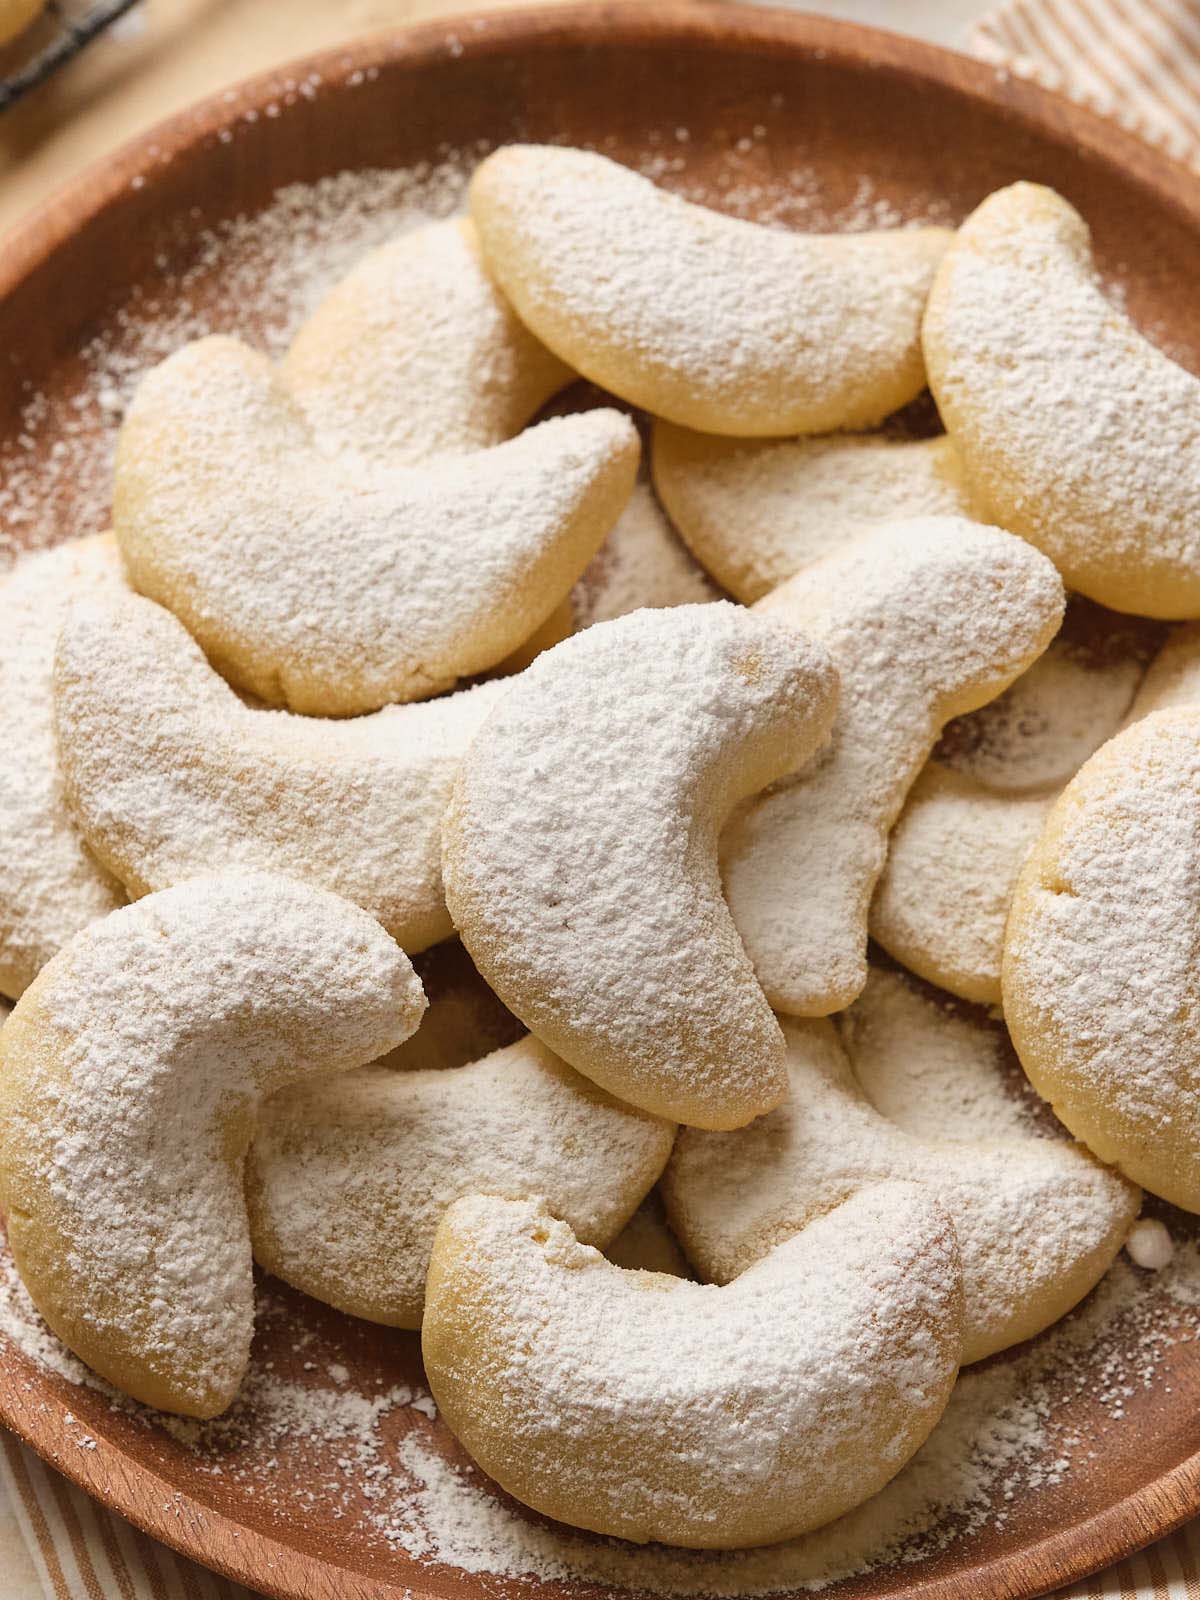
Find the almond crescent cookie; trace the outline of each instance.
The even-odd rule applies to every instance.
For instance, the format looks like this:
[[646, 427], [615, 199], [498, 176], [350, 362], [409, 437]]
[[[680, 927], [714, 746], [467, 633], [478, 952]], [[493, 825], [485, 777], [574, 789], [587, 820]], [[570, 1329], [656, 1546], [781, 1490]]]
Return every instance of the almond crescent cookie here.
[[371, 912], [409, 953], [421, 950], [452, 933], [441, 877], [441, 820], [459, 764], [474, 733], [507, 690], [504, 682], [484, 684], [430, 702], [390, 707], [354, 720], [319, 719], [249, 706], [237, 696], [170, 612], [140, 596], [124, 592], [76, 608], [61, 632], [54, 677], [55, 722], [66, 797], [93, 852], [135, 898], [209, 872], [214, 864], [279, 872], [343, 895]]
[[1120, 1250], [1140, 1205], [1140, 1192], [1076, 1144], [1036, 1137], [950, 1141], [931, 1131], [917, 1136], [876, 1110], [859, 1086], [833, 1023], [823, 1018], [786, 1020], [790, 1091], [784, 1104], [746, 1128], [724, 1133], [682, 1129], [663, 1184], [670, 1220], [690, 1259], [706, 1280], [729, 1284], [773, 1248], [862, 1189], [887, 1180], [920, 1183], [936, 1196], [952, 1220], [961, 1250], [964, 1279], [963, 1363], [971, 1363], [1032, 1336], [1063, 1316], [1094, 1287]]
[[17, 1268], [38, 1310], [65, 1344], [98, 1373], [146, 1405], [198, 1417], [216, 1416], [234, 1399], [249, 1358], [254, 1311], [249, 1236], [242, 1187], [243, 1165], [260, 1101], [289, 1082], [359, 1066], [396, 1045], [416, 1028], [426, 1001], [408, 960], [372, 918], [343, 899], [266, 874], [231, 874], [196, 880], [117, 911], [77, 935], [28, 988], [0, 1033], [0, 1199]]
[[330, 292], [300, 328], [278, 369], [283, 383], [308, 416], [326, 453], [350, 454], [383, 466], [410, 465], [445, 453], [460, 454], [487, 448], [515, 436], [572, 374], [522, 324], [495, 285], [482, 262], [474, 227], [467, 218], [450, 218], [406, 232], [366, 255]]
[[929, 380], [940, 414], [961, 455], [968, 480], [1001, 524], [1031, 541], [1053, 559], [1068, 586], [1113, 609], [1167, 619], [1200, 616], [1200, 381], [1147, 341], [1106, 295], [1094, 263], [1089, 228], [1074, 207], [1048, 187], [1019, 182], [989, 196], [960, 227], [937, 272], [925, 317], [923, 341]]
[[266, 1269], [305, 1292], [350, 1314], [401, 1327], [420, 1328], [429, 1258], [438, 1221], [449, 1204], [466, 1194], [483, 1192], [515, 1198], [542, 1197], [582, 1242], [604, 1248], [614, 1239], [663, 1169], [674, 1141], [675, 1125], [620, 1102], [582, 1077], [537, 1040], [529, 1036], [461, 1068], [403, 1070], [377, 1064], [336, 1078], [307, 1080], [281, 1092], [263, 1106], [247, 1169], [247, 1202], [255, 1257]]
[[1200, 932], [1200, 712], [1191, 708], [1157, 711], [1128, 727], [1094, 754], [1059, 798], [1019, 877], [1006, 930], [1002, 975], [1004, 1009], [1015, 1045], [1030, 1081], [1068, 1128], [1100, 1156], [1152, 1192], [1190, 1211], [1200, 1211], [1200, 1115], [1195, 1088], [1200, 1062], [1196, 985]]
[[640, 451], [630, 419], [610, 408], [552, 419], [473, 456], [468, 470], [457, 456], [394, 469], [320, 453], [319, 437], [267, 358], [230, 338], [215, 336], [185, 346], [145, 376], [120, 431], [115, 468], [113, 520], [130, 579], [138, 590], [174, 612], [233, 685], [268, 703], [311, 714], [352, 715], [438, 693], [495, 664], [525, 641], [566, 595], [615, 522], [632, 490]]
[[538, 1203], [478, 1195], [459, 1200], [443, 1217], [432, 1252], [422, 1344], [426, 1373], [440, 1412], [474, 1459], [512, 1495], [547, 1516], [603, 1534], [703, 1548], [735, 1548], [778, 1541], [821, 1525], [870, 1497], [900, 1470], [929, 1433], [944, 1408], [957, 1371], [961, 1336], [961, 1272], [953, 1230], [934, 1196], [912, 1184], [884, 1184], [860, 1194], [785, 1242], [729, 1287], [695, 1284], [663, 1273], [622, 1270], [588, 1248]]
[[829, 746], [791, 781], [745, 806], [721, 839], [722, 867], [731, 912], [768, 998], [777, 1011], [802, 1015], [826, 1015], [851, 1003], [865, 982], [868, 908], [886, 856], [889, 831], [946, 721], [989, 700], [1028, 667], [1052, 639], [1063, 614], [1062, 584], [1050, 563], [1032, 547], [1008, 533], [958, 518], [929, 518], [887, 524], [793, 578], [759, 602], [755, 612], [803, 630], [828, 646], [841, 674], [842, 695]]
[[54, 740], [52, 681], [55, 646], [60, 628], [74, 601], [84, 595], [124, 588], [119, 555], [111, 536], [98, 536], [22, 558], [0, 581], [0, 993], [17, 998], [51, 957], [83, 927], [124, 903], [123, 890], [87, 847], [66, 802]]
[[918, 331], [932, 275], [952, 235], [940, 227], [822, 235], [788, 233], [729, 217], [686, 201], [599, 154], [559, 147], [510, 144], [484, 160], [472, 179], [469, 203], [488, 267], [526, 325], [564, 361], [615, 395], [679, 424], [711, 433], [758, 436], [869, 427], [912, 400], [925, 385]]
[[723, 602], [633, 613], [585, 631], [543, 655], [517, 679], [478, 732], [459, 771], [443, 830], [443, 869], [450, 916], [480, 971], [510, 1009], [557, 1054], [610, 1092], [660, 1116], [715, 1127], [735, 1126], [771, 1107], [783, 1091], [782, 1035], [751, 969], [721, 892], [717, 863], [718, 832], [735, 803], [804, 760], [828, 732], [837, 679], [827, 654], [795, 632]]
[[845, 547], [861, 534], [887, 521], [933, 515], [976, 515], [979, 510], [965, 486], [955, 447], [947, 436], [918, 440], [850, 434], [760, 442], [717, 437], [659, 422], [654, 429], [652, 457], [655, 485], [670, 516], [696, 558], [733, 597], [748, 605], [816, 561]]

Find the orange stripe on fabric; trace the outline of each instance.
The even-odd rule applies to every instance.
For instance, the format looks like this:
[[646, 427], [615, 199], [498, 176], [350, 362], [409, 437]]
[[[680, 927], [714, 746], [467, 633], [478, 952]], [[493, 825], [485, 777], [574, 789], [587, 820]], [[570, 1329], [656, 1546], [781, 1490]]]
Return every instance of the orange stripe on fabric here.
[[134, 1541], [152, 1592], [156, 1600], [169, 1600], [161, 1570], [159, 1566], [155, 1544], [142, 1530], [134, 1528]]
[[72, 1548], [75, 1563], [88, 1595], [93, 1600], [105, 1600], [104, 1590], [93, 1565], [90, 1551], [67, 1483], [55, 1471], [47, 1474], [52, 1494]]
[[[1165, 76], [1157, 79], [1140, 63], [1128, 48], [1117, 51], [1114, 43], [1114, 53], [1118, 53], [1124, 67], [1140, 86], [1147, 101], [1162, 108], [1164, 115], [1168, 114], [1184, 129], [1187, 136], [1194, 142], [1200, 144], [1200, 125], [1190, 107], [1185, 103], [1181, 105], [1170, 80]], [[1071, 0], [1081, 14], [1088, 19], [1102, 39], [1107, 29], [1091, 8], [1091, 0]], [[1091, 62], [1099, 72], [1103, 69], [1094, 55]], [[1125, 13], [1117, 13], [1124, 22]], [[1126, 98], [1132, 90], [1125, 89]]]
[[91, 1501], [92, 1518], [98, 1539], [103, 1549], [123, 1600], [136, 1600], [137, 1593], [135, 1583], [117, 1539], [111, 1513], [97, 1502]]
[[3, 1435], [3, 1443], [20, 1499], [34, 1533], [43, 1562], [58, 1600], [72, 1600], [71, 1593], [40, 1503], [34, 1490], [20, 1446], [6, 1431]]

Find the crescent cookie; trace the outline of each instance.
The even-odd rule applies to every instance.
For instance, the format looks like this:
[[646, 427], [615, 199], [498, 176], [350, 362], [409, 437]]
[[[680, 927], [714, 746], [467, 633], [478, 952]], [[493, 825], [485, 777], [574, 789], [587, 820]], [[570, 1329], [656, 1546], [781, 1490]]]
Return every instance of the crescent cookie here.
[[881, 522], [927, 515], [974, 515], [977, 509], [964, 484], [954, 444], [947, 436], [915, 441], [868, 435], [840, 435], [759, 442], [716, 437], [661, 422], [654, 428], [652, 454], [654, 482], [666, 510], [696, 558], [731, 595], [748, 604]]
[[309, 1080], [282, 1091], [263, 1107], [247, 1168], [247, 1203], [255, 1258], [263, 1267], [311, 1296], [353, 1315], [400, 1327], [420, 1328], [430, 1251], [439, 1219], [450, 1203], [476, 1191], [513, 1198], [541, 1197], [583, 1242], [603, 1248], [615, 1238], [662, 1170], [674, 1141], [675, 1125], [623, 1104], [582, 1077], [530, 1035], [462, 1068], [398, 1071], [380, 1064], [332, 1079]]
[[735, 803], [805, 760], [828, 731], [836, 697], [836, 674], [825, 652], [790, 630], [723, 602], [633, 613], [585, 631], [543, 655], [518, 679], [482, 725], [460, 769], [443, 827], [443, 869], [450, 916], [481, 973], [513, 1012], [570, 1065], [621, 1098], [665, 1117], [715, 1127], [736, 1126], [770, 1108], [784, 1091], [782, 1038], [722, 898], [716, 856], [719, 829]]
[[[887, 860], [870, 910], [870, 933], [888, 953], [924, 978], [968, 1000], [998, 1005], [1004, 924], [1019, 871], [1061, 787], [1127, 717], [1134, 718], [1147, 654], [1161, 628], [1120, 617], [1075, 596], [1069, 603], [1063, 628], [1044, 654], [996, 700], [947, 726], [932, 759], [914, 786], [890, 837]], [[1160, 682], [1172, 671], [1164, 650], [1162, 668], [1150, 672]]]
[[929, 518], [886, 524], [800, 574], [759, 602], [756, 611], [805, 632], [828, 646], [841, 674], [842, 694], [830, 744], [805, 771], [743, 809], [721, 840], [722, 865], [729, 907], [766, 995], [777, 1012], [824, 1015], [849, 1005], [865, 982], [868, 907], [886, 856], [888, 833], [946, 720], [988, 701], [1023, 671], [1050, 641], [1063, 615], [1063, 587], [1051, 564], [1027, 543], [997, 529], [954, 518]]
[[1190, 1211], [1200, 1211], [1200, 1112], [1194, 1087], [1200, 1066], [1196, 990], [1200, 894], [1200, 711], [1193, 708], [1157, 711], [1118, 734], [1093, 756], [1059, 798], [1018, 880], [1006, 931], [1002, 975], [1004, 1009], [1016, 1048], [1032, 1084], [1076, 1137], [1150, 1191]]
[[1147, 670], [1127, 715], [1126, 726], [1155, 711], [1200, 704], [1200, 624], [1183, 624], [1171, 630]]
[[1056, 795], [995, 793], [976, 780], [931, 759], [915, 782], [888, 842], [887, 857], [870, 906], [869, 934], [888, 954], [918, 976], [970, 1002], [999, 1005], [1001, 998], [1000, 971], [1005, 923], [1019, 871], [1039, 835]]
[[720, 1134], [683, 1128], [662, 1184], [672, 1226], [704, 1280], [724, 1284], [733, 1281], [785, 1240], [867, 1187], [888, 1180], [919, 1183], [935, 1194], [952, 1220], [962, 1256], [964, 1292], [963, 1363], [971, 1363], [1028, 1338], [1057, 1321], [1093, 1288], [1115, 1258], [1140, 1207], [1140, 1192], [1076, 1145], [1034, 1137], [958, 1142], [908, 1133], [875, 1109], [860, 1088], [832, 1023], [824, 1018], [786, 1020], [790, 1091], [785, 1103], [746, 1128]]
[[272, 1092], [303, 1077], [356, 1067], [396, 1045], [416, 1027], [426, 1003], [409, 961], [370, 916], [336, 896], [263, 874], [232, 873], [189, 883], [115, 912], [77, 935], [31, 984], [0, 1033], [0, 1201], [20, 1276], [43, 1318], [77, 1356], [123, 1391], [148, 1405], [201, 1418], [219, 1415], [233, 1400], [248, 1364], [255, 1303], [241, 1171], [259, 1103]]
[[904, 1132], [923, 1140], [960, 1143], [992, 1142], [1041, 1136], [1063, 1141], [1064, 1130], [1029, 1085], [1001, 1020], [976, 1006], [962, 1003], [898, 969], [872, 964], [863, 992], [848, 1010], [833, 1020], [857, 1084], [875, 1111]]
[[554, 352], [582, 374], [623, 399], [679, 424], [712, 433], [754, 436], [820, 432], [873, 425], [917, 396], [926, 384], [918, 331], [933, 272], [952, 235], [938, 228], [823, 235], [788, 233], [726, 216], [684, 200], [599, 154], [559, 147], [511, 145], [483, 160], [471, 180], [470, 207], [489, 269], [525, 324]]
[[119, 556], [111, 537], [99, 536], [23, 557], [0, 582], [0, 992], [16, 999], [50, 958], [78, 931], [123, 903], [121, 888], [88, 850], [66, 804], [55, 748], [52, 705], [52, 675], [55, 644], [63, 620], [79, 595], [124, 587]]
[[898, 1472], [927, 1436], [943, 1410], [957, 1371], [961, 1336], [961, 1273], [953, 1229], [934, 1197], [914, 1184], [886, 1184], [860, 1194], [785, 1242], [728, 1288], [692, 1283], [666, 1274], [622, 1270], [576, 1240], [568, 1227], [535, 1202], [474, 1195], [451, 1206], [440, 1223], [431, 1260], [422, 1343], [426, 1374], [441, 1415], [478, 1464], [508, 1492], [543, 1515], [609, 1536], [703, 1548], [734, 1548], [778, 1541], [822, 1525], [871, 1496]]
[[144, 377], [120, 432], [114, 477], [114, 526], [133, 585], [174, 612], [233, 685], [269, 703], [312, 714], [350, 715], [436, 694], [463, 677], [491, 667], [526, 640], [568, 592], [616, 520], [633, 487], [640, 446], [631, 420], [611, 409], [555, 418], [471, 457], [469, 470], [457, 456], [408, 467], [387, 468], [320, 453], [318, 437], [267, 358], [228, 337], [210, 337], [184, 347]]
[[496, 287], [481, 260], [474, 228], [467, 218], [437, 221], [407, 232], [369, 253], [337, 284], [299, 330], [278, 369], [282, 382], [310, 419], [326, 453], [350, 454], [383, 466], [410, 465], [440, 455], [486, 449], [516, 435], [572, 374], [522, 324]]
[[214, 863], [250, 870], [273, 870], [333, 891], [365, 907], [409, 951], [420, 950], [452, 933], [441, 881], [441, 820], [458, 767], [472, 736], [508, 687], [502, 682], [481, 685], [432, 702], [390, 707], [357, 719], [336, 722], [248, 706], [215, 671], [182, 625], [160, 606], [135, 594], [118, 594], [76, 608], [62, 629], [54, 672], [55, 720], [65, 794], [93, 852], [135, 898], [211, 871]]
[[925, 317], [923, 340], [929, 380], [940, 414], [961, 455], [968, 479], [1000, 523], [1036, 543], [1055, 563], [1069, 587], [1117, 610], [1168, 619], [1200, 616], [1200, 381], [1148, 342], [1106, 295], [1093, 260], [1089, 229], [1071, 205], [1051, 189], [1019, 182], [988, 197], [960, 227], [937, 272]]

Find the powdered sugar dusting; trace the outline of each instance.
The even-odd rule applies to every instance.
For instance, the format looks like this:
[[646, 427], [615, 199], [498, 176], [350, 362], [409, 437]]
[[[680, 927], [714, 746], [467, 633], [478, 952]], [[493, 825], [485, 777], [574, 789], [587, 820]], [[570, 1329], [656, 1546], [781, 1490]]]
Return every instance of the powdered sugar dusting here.
[[[259, 1347], [239, 1399], [227, 1417], [202, 1425], [143, 1410], [86, 1372], [38, 1318], [5, 1250], [0, 1252], [0, 1332], [40, 1370], [101, 1396], [96, 1432], [110, 1409], [183, 1453], [183, 1463], [236, 1485], [266, 1506], [309, 1517], [319, 1508], [346, 1537], [483, 1578], [528, 1578], [599, 1583], [632, 1592], [735, 1597], [824, 1589], [840, 1578], [915, 1563], [964, 1543], [985, 1528], [1000, 1532], [1046, 1505], [1066, 1520], [1074, 1472], [1107, 1445], [1121, 1447], [1124, 1419], [1164, 1390], [1164, 1364], [1178, 1342], [1195, 1339], [1200, 1304], [1200, 1250], [1181, 1235], [1171, 1264], [1157, 1274], [1118, 1261], [1086, 1305], [1025, 1349], [964, 1372], [933, 1435], [907, 1467], [867, 1505], [806, 1538], [775, 1547], [718, 1555], [598, 1540], [532, 1517], [503, 1495], [456, 1450], [439, 1424], [414, 1355], [400, 1364], [403, 1376], [364, 1365], [351, 1324], [340, 1324], [332, 1342], [316, 1307], [264, 1285], [258, 1294]], [[303, 1463], [302, 1490], [278, 1470], [277, 1451]]]
[[635, 1540], [658, 1538], [681, 1544], [762, 1543], [829, 1520], [886, 1483], [924, 1440], [943, 1409], [958, 1367], [961, 1298], [957, 1244], [945, 1214], [926, 1188], [886, 1181], [864, 1190], [794, 1235], [723, 1288], [654, 1274], [625, 1273], [585, 1247], [541, 1205], [480, 1195], [458, 1201], [442, 1219], [431, 1262], [422, 1343], [430, 1383], [443, 1416], [474, 1458], [542, 1513]]
[[123, 891], [89, 852], [67, 808], [55, 746], [52, 698], [52, 667], [57, 633], [75, 597], [121, 584], [119, 559], [111, 541], [97, 540], [31, 556], [0, 583], [0, 832], [6, 842], [0, 852], [0, 990], [16, 997], [74, 932], [123, 903]]
[[258, 1098], [304, 1075], [359, 1065], [398, 1043], [415, 1028], [425, 1002], [412, 969], [376, 922], [341, 899], [268, 875], [231, 875], [193, 881], [113, 913], [78, 935], [0, 1036], [4, 1068], [3, 1201], [26, 1280], [53, 1310], [74, 1348], [99, 1370], [170, 1407], [204, 1415], [224, 1409], [241, 1381], [251, 1334], [249, 1251], [240, 1179]]
[[829, 748], [792, 782], [750, 804], [721, 840], [725, 886], [731, 910], [765, 990], [777, 1009], [803, 1015], [827, 1014], [851, 1002], [864, 983], [868, 904], [886, 855], [888, 833], [947, 716], [986, 701], [1034, 660], [1058, 626], [1063, 602], [1061, 582], [1046, 558], [1005, 532], [954, 517], [931, 517], [888, 523], [790, 580], [759, 603], [758, 609], [827, 643], [841, 673], [841, 699]]

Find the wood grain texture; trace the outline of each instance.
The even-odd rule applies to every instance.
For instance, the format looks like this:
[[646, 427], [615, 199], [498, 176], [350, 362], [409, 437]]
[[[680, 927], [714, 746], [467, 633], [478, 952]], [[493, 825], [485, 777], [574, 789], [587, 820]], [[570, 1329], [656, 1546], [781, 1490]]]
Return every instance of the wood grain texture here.
[[[851, 203], [865, 174], [876, 197], [902, 214], [923, 214], [934, 204], [952, 221], [995, 187], [1021, 177], [1058, 186], [1093, 223], [1102, 267], [1122, 283], [1130, 312], [1181, 359], [1200, 371], [1200, 185], [1184, 171], [1100, 119], [992, 69], [917, 42], [810, 17], [726, 5], [634, 2], [486, 16], [373, 39], [269, 74], [173, 118], [70, 187], [32, 218], [0, 258], [0, 445], [15, 435], [29, 391], [69, 397], [83, 382], [79, 348], [136, 290], [167, 295], [200, 227], [263, 209], [278, 186], [355, 167], [408, 165], [444, 145], [526, 138], [597, 144], [631, 162], [657, 154], [676, 126], [690, 130], [665, 181], [700, 185], [716, 205], [731, 183], [772, 200], [789, 191], [798, 168], [832, 207]], [[250, 1495], [238, 1470], [253, 1465], [253, 1446], [231, 1445], [225, 1474], [212, 1477], [173, 1437], [0, 1346], [0, 1417], [76, 1482], [167, 1543], [267, 1594], [351, 1600], [479, 1596], [480, 1579], [413, 1561], [306, 1492], [315, 1478], [303, 1452], [281, 1454], [270, 1495]], [[827, 1591], [841, 1596], [957, 1600], [1033, 1596], [1105, 1566], [1200, 1511], [1200, 1461], [1193, 1419], [1200, 1397], [1200, 1354], [1188, 1338], [1164, 1353], [1158, 1383], [1133, 1397], [1119, 1425], [1085, 1393], [1063, 1402], [1070, 1422], [1093, 1441], [1095, 1453], [1062, 1483], [1019, 1497], [1006, 1521], [916, 1567], [896, 1567]], [[342, 1362], [363, 1385], [420, 1379], [416, 1338], [354, 1322], [280, 1290], [287, 1312], [260, 1329], [256, 1354], [299, 1382], [319, 1386], [327, 1363]], [[486, 1593], [507, 1600], [582, 1600], [600, 1590], [527, 1580], [488, 1582]], [[55, 480], [55, 533], [63, 538], [90, 529], [67, 485]], [[407, 1413], [432, 1446], [462, 1461], [442, 1427]], [[322, 82], [311, 100], [290, 93], [287, 82], [317, 70]], [[275, 102], [282, 113], [243, 120]], [[82, 1427], [95, 1448], [78, 1447]]]

